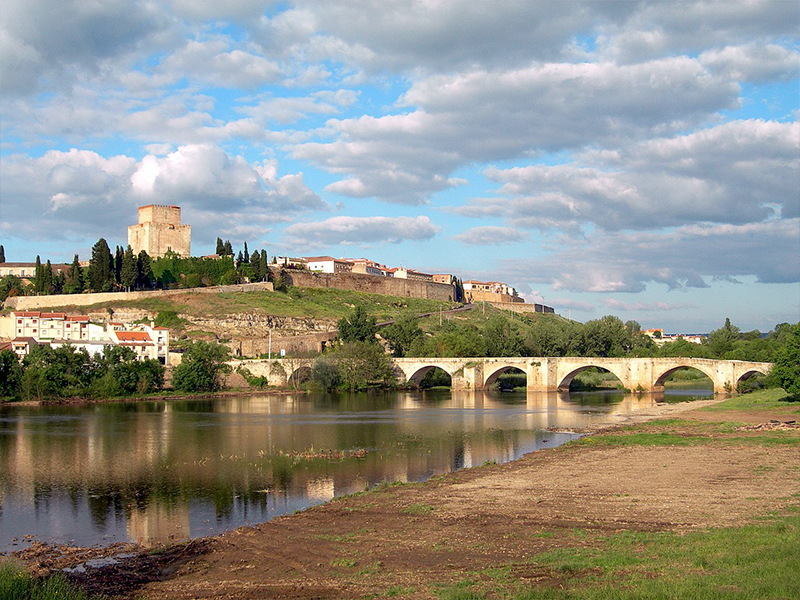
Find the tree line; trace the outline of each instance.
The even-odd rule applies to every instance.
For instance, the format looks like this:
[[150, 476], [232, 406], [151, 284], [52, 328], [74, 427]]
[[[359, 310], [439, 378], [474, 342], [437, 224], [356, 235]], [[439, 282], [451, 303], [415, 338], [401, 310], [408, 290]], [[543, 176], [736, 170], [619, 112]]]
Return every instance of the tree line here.
[[712, 331], [702, 345], [679, 340], [658, 346], [635, 321], [622, 322], [617, 316], [607, 316], [583, 323], [542, 315], [508, 315], [499, 311], [483, 319], [444, 321], [440, 324], [425, 322], [425, 330], [415, 315], [403, 315], [388, 326], [378, 330], [375, 317], [370, 315], [364, 306], [355, 306], [351, 315], [338, 322], [338, 343], [314, 361], [311, 380], [317, 387], [327, 390], [356, 390], [392, 381], [391, 368], [381, 340], [391, 355], [397, 357], [497, 357], [534, 356], [549, 357], [572, 356], [601, 357], [688, 357], [771, 362], [776, 365], [768, 383], [781, 386], [789, 393], [800, 394], [800, 324], [781, 323], [765, 335], [756, 330], [744, 333], [727, 319], [722, 327]]
[[55, 271], [50, 261], [42, 262], [40, 256], [36, 257], [34, 275], [30, 284], [21, 278], [13, 275], [8, 275], [0, 279], [0, 302], [11, 296], [65, 294], [89, 292], [136, 291], [159, 289], [192, 288], [206, 286], [237, 284], [246, 281], [252, 282], [273, 281], [266, 250], [247, 252], [247, 242], [235, 258], [229, 241], [222, 243], [222, 253], [217, 257], [181, 257], [173, 253], [154, 259], [143, 250], [136, 254], [130, 246], [123, 248], [118, 245], [113, 253], [105, 239], [101, 237], [92, 248], [88, 267], [81, 267], [77, 253], [68, 269]]

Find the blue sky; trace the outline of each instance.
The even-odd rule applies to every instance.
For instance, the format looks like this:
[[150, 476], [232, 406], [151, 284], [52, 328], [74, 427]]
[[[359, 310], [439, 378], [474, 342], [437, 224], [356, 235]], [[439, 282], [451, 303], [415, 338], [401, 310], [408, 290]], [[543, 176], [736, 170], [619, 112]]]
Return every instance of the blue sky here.
[[292, 2], [253, 1], [7, 0], [0, 11], [0, 239], [9, 261], [86, 259], [99, 236], [122, 246], [139, 204], [178, 204], [192, 229], [193, 254], [212, 253], [217, 236], [274, 254], [368, 257], [386, 264], [512, 283], [529, 301], [545, 301], [562, 314], [582, 321], [610, 314], [674, 332], [700, 332], [719, 327], [727, 316], [742, 328], [768, 330], [780, 322], [800, 320], [800, 6], [796, 1], [602, 2], [312, 0]]

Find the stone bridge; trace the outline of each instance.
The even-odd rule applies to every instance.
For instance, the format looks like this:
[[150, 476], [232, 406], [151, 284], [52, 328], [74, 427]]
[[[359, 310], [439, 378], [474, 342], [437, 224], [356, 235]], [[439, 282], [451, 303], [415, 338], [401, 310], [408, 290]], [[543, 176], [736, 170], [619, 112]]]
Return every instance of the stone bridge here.
[[[520, 357], [494, 358], [391, 358], [396, 376], [401, 384], [416, 387], [425, 375], [434, 368], [440, 368], [450, 376], [453, 390], [482, 390], [490, 388], [504, 372], [521, 372], [526, 374], [528, 391], [552, 391], [568, 389], [573, 378], [582, 371], [595, 366], [608, 371], [619, 379], [624, 387], [634, 391], [662, 391], [667, 378], [678, 369], [694, 368], [708, 376], [714, 384], [714, 393], [721, 393], [737, 387], [740, 382], [756, 374], [767, 374], [772, 368], [772, 363], [692, 358], [616, 358], [582, 357]], [[266, 377], [270, 385], [283, 386], [298, 382], [310, 376], [313, 358], [282, 358], [284, 359], [232, 361], [232, 366], [243, 365], [254, 375]]]

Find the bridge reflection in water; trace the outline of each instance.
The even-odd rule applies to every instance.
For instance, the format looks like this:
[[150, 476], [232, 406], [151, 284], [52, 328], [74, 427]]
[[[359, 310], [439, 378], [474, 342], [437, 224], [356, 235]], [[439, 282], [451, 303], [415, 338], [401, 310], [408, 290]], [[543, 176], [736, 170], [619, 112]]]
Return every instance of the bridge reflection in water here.
[[531, 450], [553, 447], [576, 436], [551, 430], [573, 430], [601, 423], [618, 423], [656, 404], [656, 394], [578, 394], [527, 392], [443, 391], [413, 391], [355, 395], [261, 394], [247, 397], [44, 407], [0, 407], [0, 503], [0, 551], [19, 549], [21, 539], [30, 533], [42, 539], [86, 545], [131, 540], [144, 543], [202, 536], [261, 521], [384, 482], [418, 481], [459, 468], [512, 460]]

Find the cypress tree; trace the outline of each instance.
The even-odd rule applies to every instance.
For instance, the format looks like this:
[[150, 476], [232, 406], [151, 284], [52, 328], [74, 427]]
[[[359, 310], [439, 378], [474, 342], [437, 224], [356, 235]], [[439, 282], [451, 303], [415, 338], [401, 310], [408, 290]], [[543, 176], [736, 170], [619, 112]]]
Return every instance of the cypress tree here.
[[216, 242], [216, 248], [215, 253], [220, 256], [224, 255], [225, 253], [225, 248], [221, 238], [217, 237]]
[[79, 293], [83, 291], [84, 287], [84, 280], [82, 270], [79, 263], [79, 256], [76, 254], [70, 267], [62, 290], [66, 293]]
[[253, 251], [249, 261], [253, 275], [253, 280], [257, 282], [263, 281], [263, 266], [261, 262], [259, 253], [257, 251]]
[[97, 292], [106, 291], [111, 288], [114, 277], [114, 259], [111, 254], [108, 244], [104, 238], [100, 238], [92, 248], [92, 256], [90, 260], [89, 271], [89, 279], [91, 290]]
[[54, 290], [54, 286], [52, 266], [49, 258], [43, 268], [42, 279], [42, 286], [44, 294], [51, 294]]
[[0, 263], [4, 263], [6, 261], [5, 257], [5, 253], [3, 245], [0, 245]]
[[148, 289], [152, 286], [154, 278], [151, 259], [145, 250], [141, 250], [137, 257], [137, 289]]
[[34, 292], [37, 294], [42, 294], [44, 286], [43, 275], [43, 269], [39, 255], [36, 256], [34, 279]]
[[248, 246], [246, 240], [244, 243], [243, 257], [243, 261], [247, 263], [249, 262], [249, 258], [250, 256], [248, 252]]
[[229, 256], [233, 256], [234, 252], [233, 251], [232, 246], [229, 240], [226, 240], [223, 246], [224, 248], [224, 255]]
[[123, 256], [119, 283], [125, 287], [128, 292], [136, 285], [137, 277], [137, 260], [129, 244]]
[[118, 283], [120, 282], [123, 262], [124, 256], [124, 251], [121, 246], [116, 246], [114, 260], [114, 281]]

